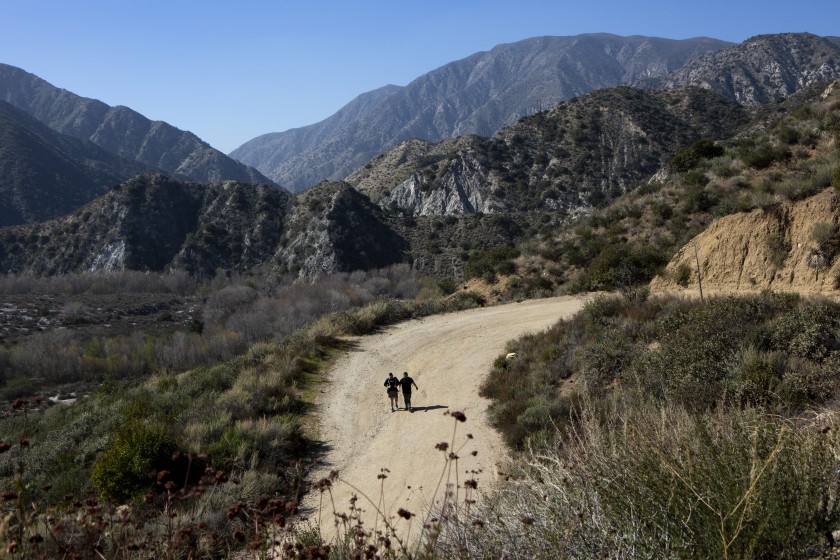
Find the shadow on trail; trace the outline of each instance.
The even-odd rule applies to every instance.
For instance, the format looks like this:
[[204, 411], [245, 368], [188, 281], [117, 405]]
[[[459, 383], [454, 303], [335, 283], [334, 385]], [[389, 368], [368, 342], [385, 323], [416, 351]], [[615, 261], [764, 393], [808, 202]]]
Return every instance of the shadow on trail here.
[[[414, 412], [426, 411], [440, 409], [444, 409], [449, 408], [448, 405], [431, 405], [429, 406], [414, 406], [413, 409]], [[399, 410], [404, 410], [403, 408]]]

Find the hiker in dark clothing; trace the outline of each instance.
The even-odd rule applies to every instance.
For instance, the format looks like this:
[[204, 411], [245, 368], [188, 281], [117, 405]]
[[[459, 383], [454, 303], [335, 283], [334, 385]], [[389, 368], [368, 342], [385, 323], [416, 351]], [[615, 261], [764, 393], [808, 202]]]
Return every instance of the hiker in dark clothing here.
[[392, 412], [398, 409], [398, 390], [399, 380], [392, 374], [394, 373], [389, 373], [383, 385], [387, 388], [387, 393], [390, 400], [391, 408]]
[[404, 372], [403, 378], [398, 381], [401, 386], [404, 400], [405, 408], [411, 412], [413, 412], [411, 405], [411, 389], [412, 385], [419, 390], [419, 389], [413, 379], [409, 376], [407, 372]]

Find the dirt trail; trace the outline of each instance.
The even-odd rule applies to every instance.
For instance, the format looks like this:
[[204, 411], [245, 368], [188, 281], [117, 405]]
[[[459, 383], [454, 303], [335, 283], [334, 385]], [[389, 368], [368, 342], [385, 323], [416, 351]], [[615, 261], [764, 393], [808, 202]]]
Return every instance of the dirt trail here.
[[[441, 498], [442, 490], [435, 494], [444, 464], [444, 454], [434, 448], [437, 443], [451, 440], [454, 420], [444, 412], [461, 411], [467, 416], [467, 423], [459, 423], [455, 446], [468, 442], [459, 453], [459, 476], [462, 483], [469, 471], [478, 470], [479, 491], [492, 487], [496, 474], [496, 465], [505, 459], [505, 450], [499, 434], [489, 426], [486, 413], [488, 401], [478, 396], [479, 386], [499, 354], [504, 352], [506, 342], [529, 332], [538, 332], [580, 309], [586, 300], [581, 297], [565, 297], [530, 301], [425, 318], [396, 325], [379, 334], [356, 339], [357, 346], [335, 364], [322, 388], [319, 400], [320, 438], [329, 447], [323, 467], [311, 475], [315, 482], [337, 468], [342, 478], [331, 489], [337, 511], [348, 512], [351, 495], [358, 494], [366, 529], [373, 529], [376, 509], [361, 493], [378, 503], [382, 498], [380, 510], [394, 521], [399, 507], [418, 514], [427, 510], [430, 503]], [[413, 414], [403, 410], [391, 413], [383, 382], [389, 371], [400, 377], [406, 370], [419, 386], [412, 396]], [[320, 524], [323, 536], [329, 540], [335, 533], [333, 509], [326, 494], [320, 509], [320, 492], [313, 491], [304, 499], [303, 510], [314, 524]], [[401, 537], [416, 537], [423, 521], [415, 519], [407, 536], [408, 523], [401, 520], [396, 524]], [[388, 469], [383, 492], [377, 477], [384, 467]], [[466, 433], [472, 433], [473, 439], [467, 441]], [[383, 525], [380, 517], [376, 525], [381, 529]]]

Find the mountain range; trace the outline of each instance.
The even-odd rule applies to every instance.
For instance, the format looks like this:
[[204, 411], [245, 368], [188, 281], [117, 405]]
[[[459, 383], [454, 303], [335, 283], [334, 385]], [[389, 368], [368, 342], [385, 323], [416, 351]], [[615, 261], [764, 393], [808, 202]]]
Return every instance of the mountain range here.
[[116, 184], [142, 172], [148, 171], [150, 167], [135, 161], [121, 158], [91, 142], [59, 133], [22, 111], [0, 100], [0, 226], [44, 221], [72, 211], [101, 195]]
[[568, 37], [540, 37], [502, 45], [448, 64], [417, 78], [405, 87], [387, 86], [359, 96], [333, 116], [313, 125], [278, 133], [265, 134], [247, 142], [232, 152], [231, 156], [260, 170], [275, 181], [296, 192], [325, 179], [341, 179], [377, 154], [411, 138], [435, 141], [467, 134], [490, 135], [525, 116], [596, 89], [632, 83], [642, 79], [666, 75], [699, 55], [727, 47], [731, 43], [702, 37], [680, 41], [650, 37], [622, 37], [606, 34], [587, 34]]
[[[121, 185], [83, 207], [50, 221], [0, 229], [0, 271], [48, 274], [87, 271], [182, 269], [206, 277], [219, 269], [243, 271], [261, 268], [310, 280], [319, 274], [407, 262], [420, 272], [443, 277], [460, 277], [470, 256], [488, 247], [512, 245], [560, 230], [570, 219], [617, 200], [664, 173], [677, 150], [701, 140], [739, 146], [777, 117], [777, 111], [793, 111], [786, 103], [752, 105], [779, 96], [815, 95], [812, 85], [839, 74], [840, 48], [833, 41], [806, 34], [764, 36], [702, 56], [688, 64], [697, 71], [671, 74], [656, 90], [648, 78], [635, 87], [602, 88], [529, 115], [489, 136], [465, 135], [437, 142], [410, 139], [360, 165], [342, 181], [323, 181], [294, 196], [270, 186], [253, 186], [247, 181], [190, 181], [159, 168], [135, 177], [136, 158], [121, 159], [93, 143], [57, 131], [5, 103], [0, 108], [3, 118], [10, 175], [36, 177], [52, 168], [102, 189], [119, 176]], [[5, 196], [23, 209], [10, 219], [36, 221], [37, 211], [56, 191], [7, 188]], [[339, 117], [351, 125], [364, 121], [364, 115], [400, 93], [401, 89], [385, 88], [357, 99]], [[751, 86], [716, 91], [714, 84], [742, 84], [748, 75]], [[785, 137], [796, 138], [817, 133], [792, 130]], [[681, 85], [678, 76], [694, 76], [698, 81]], [[781, 151], [760, 139], [760, 150]], [[585, 36], [601, 48], [603, 36]], [[738, 96], [738, 92], [752, 91], [751, 97]], [[59, 213], [72, 211], [70, 202]], [[47, 155], [29, 158], [40, 150]]]
[[125, 106], [112, 107], [98, 100], [86, 98], [56, 87], [42, 79], [21, 69], [0, 63], [0, 99], [33, 117], [57, 132], [78, 139], [87, 141], [121, 158], [141, 164], [146, 171], [161, 171], [179, 178], [200, 182], [235, 180], [253, 183], [273, 183], [269, 179], [256, 170], [230, 158], [201, 140], [192, 133], [180, 130], [162, 121], [153, 121]]
[[840, 75], [840, 38], [823, 38], [804, 33], [786, 33], [754, 37], [739, 45], [718, 51], [707, 53], [689, 62], [681, 68], [667, 75], [642, 81], [644, 85], [657, 89], [691, 86], [701, 87], [718, 93], [745, 105], [755, 106], [771, 101], [784, 98], [814, 83], [829, 81]]

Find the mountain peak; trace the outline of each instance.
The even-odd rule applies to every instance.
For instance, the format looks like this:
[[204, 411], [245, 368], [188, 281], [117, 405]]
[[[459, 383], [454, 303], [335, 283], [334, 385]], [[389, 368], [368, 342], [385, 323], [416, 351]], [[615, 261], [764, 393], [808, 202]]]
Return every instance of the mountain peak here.
[[605, 33], [563, 37], [545, 36], [499, 45], [443, 66], [415, 79], [404, 88], [386, 92], [379, 90], [359, 97], [333, 117], [303, 129], [265, 135], [250, 141], [230, 154], [297, 192], [326, 179], [341, 179], [376, 155], [410, 138], [436, 141], [460, 135], [475, 134], [488, 136], [526, 116], [564, 100], [593, 90], [666, 74], [701, 54], [728, 46], [727, 42], [712, 40], [674, 40], [640, 36], [622, 37]]
[[24, 70], [5, 64], [0, 64], [0, 98], [37, 119], [58, 132], [84, 140], [88, 140], [118, 156], [195, 181], [214, 181], [232, 179], [254, 183], [273, 183], [267, 177], [216, 150], [193, 134], [178, 129], [162, 121], [153, 121], [125, 106], [110, 106], [98, 100], [82, 97], [60, 88]]

